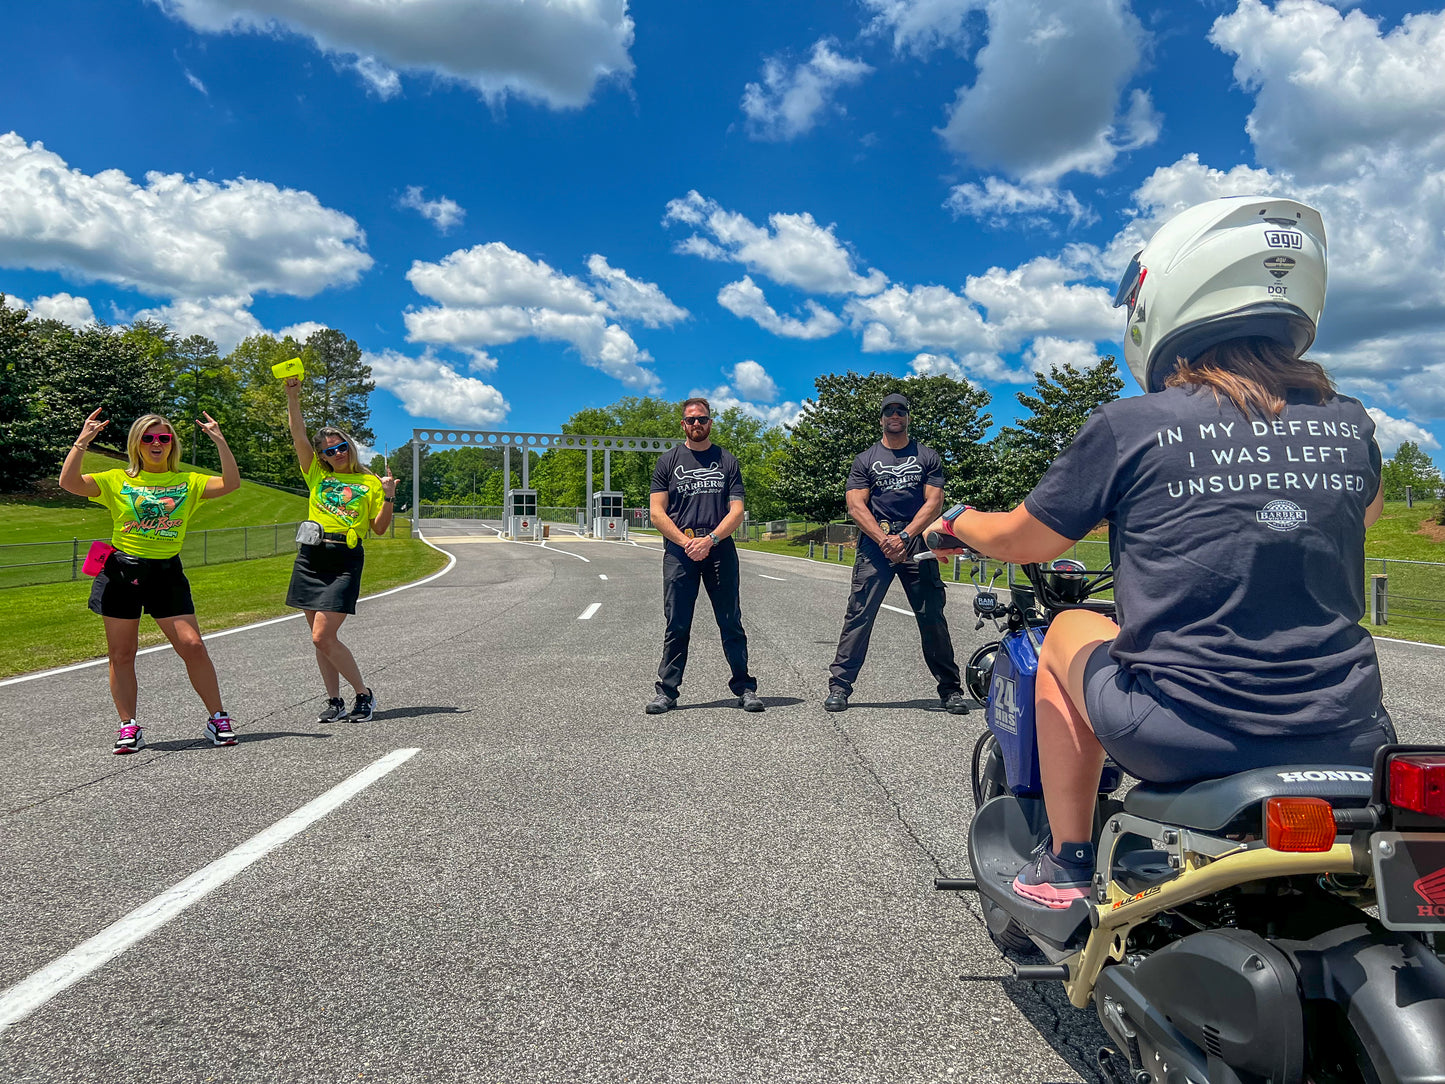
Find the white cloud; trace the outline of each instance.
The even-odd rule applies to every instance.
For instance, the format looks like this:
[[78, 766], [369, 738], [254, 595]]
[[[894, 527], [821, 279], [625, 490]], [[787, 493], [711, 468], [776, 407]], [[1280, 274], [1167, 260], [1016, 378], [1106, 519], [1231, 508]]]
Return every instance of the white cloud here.
[[361, 228], [351, 217], [323, 206], [311, 193], [244, 178], [218, 183], [151, 171], [142, 188], [117, 169], [89, 175], [70, 168], [58, 155], [11, 132], [0, 136], [0, 266], [58, 271], [78, 280], [102, 281], [163, 298], [272, 293], [309, 297], [329, 286], [354, 283], [372, 264]]
[[625, 271], [611, 267], [606, 258], [597, 253], [588, 257], [587, 265], [597, 293], [614, 315], [622, 319], [638, 319], [651, 329], [688, 319], [688, 311], [672, 302], [657, 285], [631, 278]]
[[1042, 336], [1032, 341], [1023, 356], [1023, 360], [1033, 372], [1046, 374], [1054, 368], [1072, 364], [1076, 369], [1089, 369], [1098, 362], [1100, 355], [1094, 342], [1062, 339], [1050, 336]]
[[866, 29], [872, 34], [891, 35], [895, 51], [922, 57], [945, 45], [963, 46], [968, 40], [967, 21], [970, 15], [986, 8], [986, 0], [863, 0], [864, 8], [876, 13]]
[[789, 426], [795, 424], [803, 409], [801, 404], [790, 401], [774, 405], [769, 405], [751, 401], [726, 384], [712, 389], [693, 389], [689, 395], [708, 399], [715, 416], [729, 409], [736, 409], [747, 416], [760, 420], [770, 427]]
[[461, 375], [455, 369], [427, 353], [420, 358], [411, 358], [391, 349], [378, 354], [365, 353], [362, 360], [372, 368], [372, 375], [378, 386], [396, 396], [408, 414], [419, 419], [434, 419], [445, 424], [464, 426], [485, 426], [497, 424], [505, 420], [510, 407], [498, 389], [476, 378]]
[[544, 102], [555, 108], [585, 105], [599, 79], [630, 76], [634, 66], [629, 55], [634, 27], [625, 0], [287, 0], [151, 0], [165, 12], [203, 33], [288, 31], [311, 40], [323, 52], [386, 69], [417, 72], [470, 85], [491, 102], [501, 101], [510, 94]]
[[417, 211], [443, 234], [447, 233], [465, 218], [466, 211], [452, 199], [443, 196], [433, 200], [426, 200], [423, 195], [423, 189], [419, 186], [409, 186], [398, 200], [399, 206]]
[[358, 56], [349, 66], [361, 76], [369, 91], [375, 94], [384, 101], [388, 100], [400, 94], [402, 90], [399, 74], [379, 61], [374, 56]]
[[754, 360], [745, 360], [735, 365], [732, 374], [732, 383], [739, 395], [749, 400], [770, 403], [777, 399], [779, 390], [775, 382], [762, 365]]
[[1234, 12], [1216, 19], [1209, 40], [1235, 57], [1234, 77], [1257, 97], [1247, 128], [1260, 160], [1272, 167], [1307, 173], [1314, 178], [1351, 177], [1397, 155], [1438, 161], [1445, 150], [1445, 66], [1439, 62], [1445, 50], [1445, 11], [1407, 15], [1390, 33], [1381, 35], [1378, 21], [1357, 10], [1346, 14], [1314, 0], [1293, 0], [1268, 8], [1258, 0], [1241, 0]]
[[327, 325], [313, 321], [302, 321], [283, 328], [276, 332], [275, 337], [279, 340], [289, 337], [302, 344], [313, 334], [318, 331], [327, 330]]
[[983, 186], [973, 183], [959, 184], [951, 190], [944, 205], [956, 215], [974, 217], [994, 226], [1012, 226], [1046, 222], [1049, 215], [1068, 215], [1071, 226], [1090, 225], [1098, 220], [1097, 214], [1082, 205], [1073, 194], [1050, 185], [1036, 184], [1017, 185], [995, 176], [984, 177]]
[[202, 81], [188, 69], [183, 69], [186, 81], [196, 90], [204, 96], [209, 96], [208, 90]]
[[266, 329], [250, 311], [251, 295], [220, 296], [197, 299], [177, 299], [166, 305], [142, 310], [134, 314], [133, 320], [149, 320], [165, 323], [177, 336], [202, 335], [212, 340], [221, 354], [229, 353], [240, 341], [252, 336], [266, 333]]
[[4, 308], [27, 310], [32, 318], [56, 320], [79, 330], [97, 320], [88, 298], [73, 296], [65, 291], [53, 295], [38, 297], [31, 303], [10, 295], [4, 296]]
[[656, 375], [645, 366], [653, 359], [614, 318], [631, 315], [645, 320], [677, 319], [679, 310], [655, 285], [634, 280], [599, 257], [590, 262], [591, 271], [602, 280], [602, 297], [579, 279], [562, 273], [497, 241], [453, 252], [437, 263], [415, 261], [406, 276], [418, 292], [440, 304], [406, 312], [408, 340], [473, 350], [474, 365], [478, 348], [508, 344], [527, 337], [567, 343], [576, 349], [584, 362], [616, 378], [628, 387], [651, 391], [660, 386]]
[[806, 340], [825, 338], [834, 334], [844, 326], [840, 318], [810, 298], [803, 303], [810, 313], [806, 321], [778, 314], [767, 302], [762, 290], [753, 281], [750, 276], [745, 276], [742, 280], [725, 285], [718, 293], [718, 303], [738, 317], [752, 319], [765, 330], [782, 337]]
[[810, 58], [791, 69], [778, 57], [769, 58], [764, 64], [761, 83], [747, 83], [741, 105], [749, 132], [754, 138], [772, 140], [789, 140], [807, 132], [817, 124], [821, 114], [831, 106], [838, 89], [855, 84], [874, 70], [860, 59], [844, 57], [835, 51], [836, 42], [824, 38], [814, 44]]
[[1161, 126], [1146, 92], [1135, 91], [1121, 112], [1121, 96], [1143, 61], [1149, 37], [1125, 0], [1073, 0], [1066, 4], [1041, 0], [987, 0], [988, 40], [975, 57], [977, 76], [973, 86], [960, 87], [941, 134], [948, 146], [978, 166], [1044, 185], [1073, 170], [1102, 176], [1111, 170], [1119, 153], [1154, 142]]
[[817, 294], [875, 294], [888, 283], [882, 272], [871, 268], [866, 276], [856, 272], [852, 254], [835, 236], [833, 226], [821, 227], [809, 213], [796, 214], [780, 213], [770, 215], [767, 228], [755, 224], [741, 214], [725, 210], [716, 201], [703, 197], [695, 190], [668, 203], [663, 224], [679, 223], [710, 233], [711, 239], [696, 234], [678, 245], [678, 250], [710, 259], [740, 263], [751, 272], [763, 275], [777, 283]]
[[945, 375], [955, 380], [977, 386], [980, 379], [989, 381], [1021, 384], [1031, 382], [1030, 373], [1010, 368], [999, 355], [973, 351], [956, 359], [951, 356], [922, 351], [910, 363], [910, 369], [919, 376]]
[[1371, 407], [1366, 410], [1376, 424], [1376, 438], [1384, 458], [1389, 459], [1395, 455], [1401, 443], [1405, 441], [1413, 441], [1424, 451], [1440, 449], [1440, 443], [1430, 432], [1410, 421], [1391, 417], [1382, 409]]

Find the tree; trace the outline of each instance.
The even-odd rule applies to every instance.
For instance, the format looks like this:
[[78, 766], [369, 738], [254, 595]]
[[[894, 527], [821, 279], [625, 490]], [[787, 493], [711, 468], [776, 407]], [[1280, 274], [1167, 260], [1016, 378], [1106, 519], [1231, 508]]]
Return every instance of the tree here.
[[222, 422], [244, 477], [273, 484], [299, 487], [302, 483], [288, 427], [286, 397], [283, 384], [274, 378], [271, 369], [273, 365], [301, 354], [303, 347], [290, 337], [278, 341], [269, 335], [257, 335], [243, 340], [224, 361], [238, 385], [233, 418], [229, 417]]
[[26, 487], [58, 466], [75, 435], [49, 423], [44, 416], [39, 390], [42, 367], [39, 355], [39, 343], [33, 338], [25, 310], [6, 307], [4, 294], [0, 294], [0, 491], [10, 491]]
[[1000, 509], [1013, 508], [1035, 487], [1053, 461], [1071, 444], [1082, 425], [1099, 405], [1116, 399], [1123, 386], [1113, 355], [1105, 355], [1093, 366], [1080, 369], [1071, 364], [1051, 367], [1048, 374], [1035, 374], [1034, 394], [1018, 392], [1016, 398], [1030, 413], [1014, 425], [1003, 427], [994, 439], [994, 456], [998, 469], [989, 504]]
[[980, 506], [979, 493], [988, 491], [993, 455], [983, 440], [992, 422], [992, 415], [979, 413], [991, 401], [988, 392], [944, 375], [903, 378], [884, 373], [850, 373], [826, 374], [815, 379], [816, 399], [808, 401], [798, 422], [792, 427], [785, 451], [776, 462], [777, 479], [774, 492], [780, 506], [809, 519], [830, 520], [845, 514], [845, 481], [854, 458], [881, 438], [880, 405], [884, 396], [897, 391], [910, 398], [910, 437], [938, 452], [946, 471], [946, 493]]
[[308, 423], [314, 427], [335, 426], [348, 432], [359, 441], [369, 444], [376, 439], [369, 425], [370, 410], [368, 398], [376, 385], [371, 379], [371, 366], [364, 364], [359, 346], [341, 332], [333, 329], [321, 329], [307, 338], [302, 356], [306, 372], [301, 403]]
[[[171, 375], [172, 422], [179, 428], [187, 423], [183, 420], [197, 421], [208, 413], [223, 425], [223, 432], [229, 424], [240, 420], [240, 381], [232, 368], [221, 360], [214, 342], [203, 335], [191, 335], [174, 343], [171, 355], [174, 360]], [[208, 440], [194, 443], [190, 461], [201, 466], [220, 468], [219, 453], [213, 443]]]
[[1433, 496], [1441, 483], [1441, 473], [1428, 455], [1421, 450], [1417, 442], [1403, 441], [1392, 458], [1383, 462], [1381, 482], [1386, 500], [1405, 500], [1405, 487], [1410, 485], [1414, 497], [1427, 498]]

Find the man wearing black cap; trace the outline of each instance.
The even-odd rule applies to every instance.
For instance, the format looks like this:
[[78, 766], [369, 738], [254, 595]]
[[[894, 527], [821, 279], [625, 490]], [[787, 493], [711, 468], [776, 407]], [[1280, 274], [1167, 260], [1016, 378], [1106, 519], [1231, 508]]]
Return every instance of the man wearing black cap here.
[[944, 478], [941, 460], [936, 452], [909, 437], [909, 400], [897, 392], [885, 396], [881, 405], [882, 439], [855, 459], [846, 483], [847, 509], [860, 531], [852, 581], [852, 589], [824, 706], [827, 711], [846, 711], [854, 683], [866, 656], [876, 614], [895, 576], [902, 582], [919, 628], [925, 660], [935, 679], [942, 706], [952, 714], [965, 714], [968, 709], [944, 613], [945, 590], [936, 560], [914, 562], [913, 557], [924, 551], [922, 533], [942, 509]]

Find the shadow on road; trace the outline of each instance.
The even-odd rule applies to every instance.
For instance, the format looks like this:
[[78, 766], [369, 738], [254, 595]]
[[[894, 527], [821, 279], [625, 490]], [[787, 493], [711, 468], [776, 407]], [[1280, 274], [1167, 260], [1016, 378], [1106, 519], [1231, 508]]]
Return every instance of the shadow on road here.
[[[686, 710], [712, 708], [737, 708], [738, 698], [733, 696], [729, 696], [723, 699], [702, 703], [678, 704], [673, 710], [679, 711]], [[766, 708], [788, 707], [803, 703], [803, 699], [796, 697], [768, 696], [759, 696]]]
[[473, 709], [462, 709], [455, 706], [412, 706], [412, 707], [384, 710], [375, 712], [373, 720], [395, 720], [435, 715], [468, 714]]
[[[146, 741], [142, 751], [172, 752], [191, 751], [206, 751], [219, 748], [227, 748], [213, 746], [207, 737], [161, 741]], [[322, 733], [292, 732], [259, 732], [244, 730], [238, 732], [241, 745], [281, 738], [293, 738], [330, 739], [333, 735]]]

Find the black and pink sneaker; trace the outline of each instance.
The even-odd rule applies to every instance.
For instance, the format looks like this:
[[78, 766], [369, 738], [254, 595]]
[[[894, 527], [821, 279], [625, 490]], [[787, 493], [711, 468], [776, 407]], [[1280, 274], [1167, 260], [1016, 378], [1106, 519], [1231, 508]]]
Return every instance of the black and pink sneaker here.
[[234, 730], [229, 716], [223, 711], [214, 713], [208, 721], [206, 731], [208, 736], [215, 746], [230, 746], [238, 743], [239, 737]]
[[1045, 840], [1036, 851], [1033, 858], [1018, 875], [1012, 885], [1014, 892], [1024, 898], [1052, 909], [1066, 909], [1076, 900], [1090, 896], [1094, 871], [1094, 848], [1092, 843], [1063, 843], [1059, 855], [1054, 855], [1051, 840]]
[[112, 751], [114, 755], [124, 755], [138, 751], [145, 743], [141, 727], [133, 720], [129, 720], [117, 730], [117, 736]]

